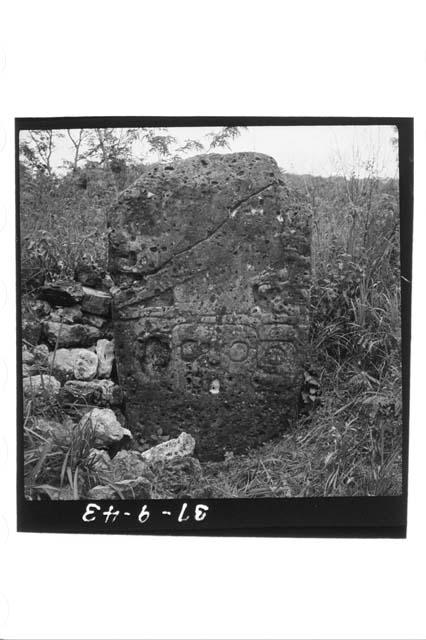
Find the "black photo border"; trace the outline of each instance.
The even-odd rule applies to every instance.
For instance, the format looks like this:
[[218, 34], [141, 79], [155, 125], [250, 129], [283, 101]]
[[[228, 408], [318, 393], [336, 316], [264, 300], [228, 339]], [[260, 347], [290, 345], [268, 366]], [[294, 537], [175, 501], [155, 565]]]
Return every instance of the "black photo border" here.
[[[84, 533], [226, 536], [369, 538], [405, 538], [407, 520], [410, 366], [412, 254], [413, 205], [413, 117], [162, 117], [158, 116], [132, 117], [71, 117], [15, 118], [16, 247], [16, 351], [17, 375], [17, 532]], [[24, 473], [22, 420], [23, 412], [21, 345], [21, 255], [20, 232], [19, 133], [24, 130], [121, 127], [258, 126], [319, 126], [323, 125], [393, 125], [398, 128], [400, 209], [402, 349], [403, 439], [403, 477], [402, 494], [398, 496], [328, 498], [281, 498], [181, 500], [135, 500], [97, 501], [94, 507], [90, 500], [70, 501], [27, 501], [24, 497]], [[119, 516], [107, 518], [102, 513], [111, 507]], [[149, 517], [137, 518], [145, 504]]]

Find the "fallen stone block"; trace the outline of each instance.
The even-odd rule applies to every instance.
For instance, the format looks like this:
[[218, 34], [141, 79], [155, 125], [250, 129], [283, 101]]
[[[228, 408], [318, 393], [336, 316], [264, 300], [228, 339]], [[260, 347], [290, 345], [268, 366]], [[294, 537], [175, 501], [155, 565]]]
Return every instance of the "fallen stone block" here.
[[81, 380], [88, 381], [93, 379], [96, 375], [98, 367], [98, 358], [96, 354], [91, 351], [84, 349], [79, 349], [75, 351], [74, 362], [74, 376], [76, 380]]
[[179, 437], [160, 444], [146, 451], [141, 454], [142, 459], [150, 464], [160, 462], [171, 461], [178, 458], [182, 458], [186, 456], [191, 456], [194, 451], [196, 442], [194, 438], [189, 434], [182, 432]]
[[93, 441], [94, 448], [101, 447], [107, 447], [116, 442], [121, 441], [125, 436], [132, 438], [131, 432], [127, 429], [123, 428], [116, 418], [114, 412], [110, 409], [96, 408], [83, 416], [76, 428], [80, 432], [86, 432], [84, 437]]

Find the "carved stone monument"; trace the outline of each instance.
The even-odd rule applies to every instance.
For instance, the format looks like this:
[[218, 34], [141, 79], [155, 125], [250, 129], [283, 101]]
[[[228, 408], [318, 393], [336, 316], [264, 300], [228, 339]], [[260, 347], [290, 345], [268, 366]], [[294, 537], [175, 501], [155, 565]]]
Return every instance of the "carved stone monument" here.
[[117, 286], [113, 298], [113, 313], [118, 376], [125, 393], [126, 414], [133, 433], [177, 436], [182, 431], [191, 433], [197, 441], [196, 454], [202, 459], [221, 459], [225, 451], [241, 452], [279, 434], [296, 419], [308, 329], [307, 300], [310, 277], [310, 239], [291, 211], [279, 168], [273, 158], [255, 153], [201, 155], [172, 163], [147, 166], [138, 180], [121, 194], [109, 213], [110, 271]]

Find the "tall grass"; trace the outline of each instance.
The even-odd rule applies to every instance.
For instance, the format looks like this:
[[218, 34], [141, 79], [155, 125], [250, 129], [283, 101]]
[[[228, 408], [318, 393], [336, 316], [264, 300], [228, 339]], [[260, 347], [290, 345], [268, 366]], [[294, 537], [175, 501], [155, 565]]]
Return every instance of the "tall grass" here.
[[[289, 205], [298, 216], [310, 221], [312, 229], [312, 269], [310, 355], [306, 370], [322, 393], [314, 411], [302, 406], [301, 418], [295, 429], [278, 440], [240, 458], [229, 453], [224, 463], [204, 464], [204, 475], [192, 494], [214, 497], [277, 497], [327, 495], [379, 495], [399, 493], [401, 489], [401, 348], [398, 183], [393, 180], [382, 180], [372, 171], [366, 178], [357, 176], [326, 178], [285, 174]], [[59, 275], [72, 276], [79, 260], [86, 255], [106, 267], [106, 227], [104, 211], [116, 190], [109, 174], [89, 165], [85, 171], [67, 174], [61, 178], [30, 174], [21, 168], [21, 224], [23, 289], [36, 289], [45, 279]], [[36, 428], [36, 413], [31, 404], [25, 418], [26, 468], [30, 497], [44, 490], [52, 493], [52, 486], [67, 487], [68, 496], [80, 495], [96, 480], [86, 463], [87, 443], [85, 438], [66, 447], [53, 444]], [[61, 418], [61, 409], [51, 407], [42, 414]], [[138, 172], [134, 166], [126, 178], [130, 182]]]

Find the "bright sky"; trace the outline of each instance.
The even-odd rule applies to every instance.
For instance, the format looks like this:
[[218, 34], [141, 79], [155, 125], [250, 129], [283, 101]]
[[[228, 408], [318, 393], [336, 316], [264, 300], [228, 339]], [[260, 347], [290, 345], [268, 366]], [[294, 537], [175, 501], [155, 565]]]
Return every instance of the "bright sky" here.
[[[340, 174], [349, 174], [353, 169], [358, 176], [365, 175], [365, 164], [374, 160], [378, 175], [384, 177], [397, 177], [398, 173], [397, 151], [391, 141], [397, 134], [393, 127], [380, 125], [358, 126], [348, 125], [346, 126], [263, 126], [251, 127], [242, 131], [240, 136], [231, 142], [231, 151], [254, 151], [264, 153], [273, 157], [281, 168], [290, 173], [319, 175], [326, 176]], [[178, 145], [184, 144], [185, 139], [196, 139], [208, 146], [209, 140], [205, 133], [213, 131], [213, 127], [169, 127], [168, 132], [177, 138]], [[58, 141], [53, 160], [54, 168], [59, 167], [64, 159], [71, 159], [71, 144], [65, 139]], [[156, 154], [146, 155], [146, 151], [136, 144], [134, 151], [138, 156], [142, 153], [148, 162], [156, 162], [159, 158]], [[216, 151], [222, 153], [228, 152], [224, 149]]]

